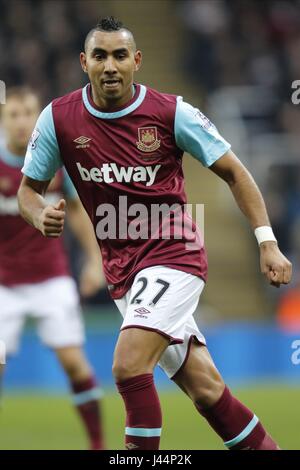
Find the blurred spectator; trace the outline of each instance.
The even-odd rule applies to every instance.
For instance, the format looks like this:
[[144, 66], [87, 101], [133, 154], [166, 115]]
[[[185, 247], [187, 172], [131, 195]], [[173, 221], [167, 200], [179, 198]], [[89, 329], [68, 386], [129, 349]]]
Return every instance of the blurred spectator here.
[[79, 67], [79, 53], [83, 48], [86, 32], [93, 27], [100, 17], [107, 14], [104, 3], [92, 0], [77, 0], [73, 1], [63, 0], [45, 0], [38, 2], [34, 0], [0, 0], [1, 21], [0, 40], [0, 60], [1, 78], [10, 86], [26, 83], [39, 91], [45, 104], [55, 97], [62, 95], [81, 86], [86, 82], [86, 77]]
[[253, 0], [234, 1], [228, 0], [190, 0], [179, 2], [179, 13], [185, 24], [186, 30], [186, 46], [185, 54], [189, 76], [202, 85], [208, 93], [217, 87], [247, 84], [271, 86], [275, 89], [286, 89], [285, 84], [291, 82], [291, 76], [296, 75], [300, 76], [299, 54], [300, 40], [300, 2], [295, 0], [254, 2]]

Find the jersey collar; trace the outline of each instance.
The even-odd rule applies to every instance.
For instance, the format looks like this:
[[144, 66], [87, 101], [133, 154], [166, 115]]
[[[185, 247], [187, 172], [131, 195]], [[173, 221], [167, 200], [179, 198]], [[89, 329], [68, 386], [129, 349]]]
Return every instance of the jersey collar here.
[[113, 119], [122, 117], [132, 112], [140, 106], [144, 99], [146, 94], [146, 87], [143, 85], [136, 85], [135, 93], [132, 99], [125, 106], [114, 112], [104, 112], [97, 108], [93, 102], [90, 96], [90, 83], [82, 89], [82, 96], [83, 102], [85, 106], [89, 113], [98, 118], [105, 119]]

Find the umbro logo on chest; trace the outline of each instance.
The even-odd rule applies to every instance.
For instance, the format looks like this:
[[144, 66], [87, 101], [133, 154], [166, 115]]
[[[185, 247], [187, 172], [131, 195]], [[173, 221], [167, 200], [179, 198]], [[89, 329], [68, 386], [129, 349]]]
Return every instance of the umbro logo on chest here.
[[79, 149], [84, 148], [86, 148], [90, 146], [89, 142], [92, 140], [91, 138], [83, 136], [81, 136], [77, 138], [72, 141], [77, 144], [75, 148]]

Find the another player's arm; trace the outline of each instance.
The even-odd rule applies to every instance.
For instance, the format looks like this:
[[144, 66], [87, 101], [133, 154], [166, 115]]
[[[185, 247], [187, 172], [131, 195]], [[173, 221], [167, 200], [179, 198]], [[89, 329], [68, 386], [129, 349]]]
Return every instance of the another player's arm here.
[[106, 283], [102, 267], [102, 262], [100, 250], [97, 242], [92, 224], [78, 197], [67, 198], [67, 220], [72, 231], [79, 242], [83, 250], [86, 257], [86, 260], [81, 272], [80, 279], [80, 292], [83, 297], [88, 297], [96, 293], [100, 288], [104, 287]]
[[[226, 154], [217, 160], [209, 167], [213, 172], [227, 182], [238, 205], [249, 221], [253, 229], [263, 226], [271, 226], [262, 195], [253, 178], [249, 172], [233, 152], [230, 149]], [[278, 287], [282, 284], [286, 284], [290, 282], [292, 273], [292, 265], [280, 251], [276, 241], [266, 241], [260, 244], [260, 257], [261, 271], [267, 278], [272, 285]]]
[[44, 196], [50, 181], [39, 181], [24, 175], [18, 191], [18, 200], [20, 213], [27, 222], [40, 231], [45, 237], [56, 238], [60, 236], [63, 230], [65, 215], [65, 200], [61, 199], [56, 205], [49, 205], [45, 200]]
[[91, 261], [99, 263], [100, 251], [94, 232], [92, 224], [89, 218], [78, 197], [74, 198], [67, 198], [67, 216], [69, 225], [71, 229], [81, 246], [87, 258]]

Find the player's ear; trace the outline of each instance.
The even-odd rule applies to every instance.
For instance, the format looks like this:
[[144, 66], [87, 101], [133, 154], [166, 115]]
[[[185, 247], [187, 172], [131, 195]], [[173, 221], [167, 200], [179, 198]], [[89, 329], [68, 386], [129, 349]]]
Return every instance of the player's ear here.
[[86, 54], [83, 52], [81, 52], [80, 55], [80, 61], [82, 69], [85, 73], [87, 73], [86, 58]]
[[135, 71], [138, 71], [140, 69], [142, 61], [142, 54], [140, 50], [137, 50], [134, 55], [135, 67]]

